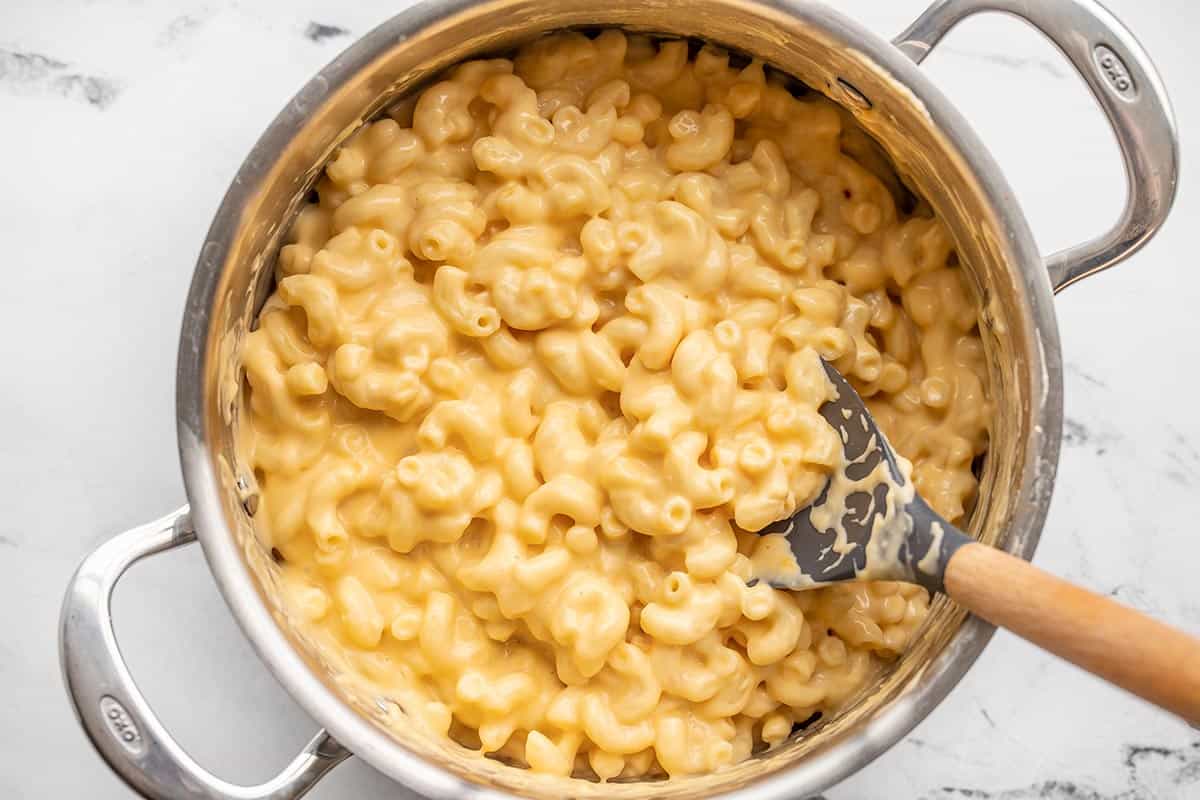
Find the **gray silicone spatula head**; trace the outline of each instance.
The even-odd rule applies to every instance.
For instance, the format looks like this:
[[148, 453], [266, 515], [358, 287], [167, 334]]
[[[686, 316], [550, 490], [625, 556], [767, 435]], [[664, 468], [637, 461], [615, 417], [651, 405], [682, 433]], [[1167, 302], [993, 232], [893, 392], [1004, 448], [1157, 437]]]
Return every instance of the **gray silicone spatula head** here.
[[934, 512], [913, 490], [906, 463], [899, 459], [874, 421], [858, 393], [833, 365], [822, 362], [838, 396], [821, 407], [820, 413], [840, 435], [846, 457], [815, 501], [792, 516], [765, 528], [752, 558], [755, 577], [778, 588], [806, 589], [834, 582], [865, 579], [898, 580], [921, 584], [932, 591], [941, 590], [945, 566], [955, 549], [972, 540]]

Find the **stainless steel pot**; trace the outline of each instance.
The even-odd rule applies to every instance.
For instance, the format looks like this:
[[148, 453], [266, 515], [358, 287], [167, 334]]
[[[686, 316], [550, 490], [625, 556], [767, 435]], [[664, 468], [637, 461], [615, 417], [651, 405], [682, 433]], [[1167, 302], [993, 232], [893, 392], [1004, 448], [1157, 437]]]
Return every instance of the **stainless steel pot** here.
[[[970, 530], [982, 539], [1028, 559], [1038, 542], [1055, 476], [1062, 426], [1062, 362], [1051, 293], [1124, 259], [1146, 242], [1163, 222], [1173, 200], [1179, 162], [1173, 118], [1152, 63], [1129, 31], [1092, 0], [940, 0], [890, 44], [820, 3], [803, 0], [692, 0], [683, 14], [671, 0], [426, 0], [373, 31], [324, 69], [289, 103], [256, 145], [231, 185], [200, 254], [183, 319], [177, 374], [179, 444], [190, 507], [114, 537], [83, 561], [68, 590], [61, 620], [61, 652], [66, 684], [86, 732], [103, 757], [130, 786], [149, 798], [299, 798], [327, 771], [352, 752], [402, 784], [432, 798], [569, 797], [695, 797], [722, 794], [747, 800], [809, 796], [862, 767], [913, 728], [957, 683], [987, 643], [993, 629], [940, 598], [910, 650], [844, 713], [789, 743], [715, 775], [668, 781], [602, 785], [537, 776], [402, 732], [391, 734], [375, 722], [373, 701], [344, 691], [290, 625], [274, 599], [275, 566], [255, 535], [234, 444], [241, 387], [237, 348], [267, 290], [281, 235], [333, 149], [380, 109], [454, 62], [484, 52], [500, 52], [549, 29], [586, 25], [618, 26], [664, 34], [702, 37], [760, 57], [841, 102], [883, 144], [898, 168], [948, 223], [981, 300], [983, 330], [999, 414]], [[228, 605], [268, 668], [324, 729], [278, 777], [260, 786], [240, 787], [218, 780], [189, 758], [156, 719], [121, 660], [110, 618], [110, 591], [125, 569], [138, 559], [198, 540]], [[917, 66], [955, 23], [984, 10], [1021, 16], [1049, 37], [1081, 74], [1113, 126], [1125, 162], [1129, 194], [1123, 215], [1111, 232], [1043, 260], [1004, 178], [967, 124]]]

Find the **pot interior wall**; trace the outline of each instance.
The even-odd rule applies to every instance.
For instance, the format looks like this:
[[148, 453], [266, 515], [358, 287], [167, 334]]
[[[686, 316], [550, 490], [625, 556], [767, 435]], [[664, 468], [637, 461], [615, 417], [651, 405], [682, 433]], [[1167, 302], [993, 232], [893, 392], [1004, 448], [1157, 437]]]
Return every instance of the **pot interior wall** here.
[[[1025, 553], [1041, 525], [1011, 525], [1038, 465], [1037, 397], [1042, 356], [1020, 269], [1042, 266], [1015, 264], [1012, 237], [981, 184], [930, 113], [911, 92], [858, 51], [844, 45], [836, 22], [818, 25], [815, 9], [800, 5], [794, 17], [778, 9], [717, 0], [690, 3], [685, 15], [671, 2], [567, 0], [553, 4], [526, 1], [480, 4], [430, 24], [403, 41], [377, 30], [362, 44], [381, 53], [334, 91], [325, 77], [309, 85], [276, 124], [294, 127], [281, 155], [277, 150], [280, 130], [269, 131], [249, 158], [273, 164], [247, 204], [234, 240], [208, 246], [200, 262], [225, 254], [211, 315], [204, 394], [205, 434], [223, 493], [224, 513], [267, 606], [323, 681], [365, 716], [377, 718], [384, 712], [372, 697], [357, 696], [292, 629], [274, 599], [277, 568], [253, 532], [251, 484], [240, 472], [235, 442], [243, 382], [238, 361], [239, 345], [269, 287], [274, 259], [292, 217], [335, 147], [383, 108], [457, 61], [480, 54], [503, 52], [545, 31], [572, 26], [615, 26], [667, 35], [703, 38], [761, 58], [842, 104], [883, 146], [909, 186], [933, 206], [950, 229], [980, 297], [982, 328], [991, 366], [991, 389], [997, 410], [979, 499], [969, 527], [980, 539]], [[655, 784], [656, 797], [693, 797], [739, 788], [818, 752], [828, 751], [891, 704], [900, 702], [936, 660], [950, 658], [965, 616], [939, 597], [925, 626], [907, 653], [846, 711], [763, 756], [711, 776]], [[458, 774], [524, 794], [544, 796], [645, 796], [648, 785], [602, 786], [536, 776], [402, 730], [397, 735], [404, 746]], [[344, 56], [322, 75], [337, 75], [351, 58]], [[414, 30], [428, 11], [410, 11]]]

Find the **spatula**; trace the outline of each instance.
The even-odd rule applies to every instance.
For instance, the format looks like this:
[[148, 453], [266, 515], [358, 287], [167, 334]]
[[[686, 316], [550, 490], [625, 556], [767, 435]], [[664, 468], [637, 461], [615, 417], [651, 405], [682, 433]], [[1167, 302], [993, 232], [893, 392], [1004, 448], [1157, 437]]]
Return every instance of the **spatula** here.
[[918, 583], [932, 592], [942, 592], [973, 613], [1110, 682], [1184, 718], [1194, 725], [1200, 725], [1200, 640], [1134, 610], [1047, 573], [1025, 561], [972, 539], [937, 514], [914, 490], [904, 462], [898, 458], [852, 386], [833, 366], [823, 362], [838, 397], [822, 405], [820, 413], [842, 436], [846, 458], [813, 504], [763, 530], [752, 560], [756, 578], [780, 589], [804, 590], [836, 582], [878, 579]]

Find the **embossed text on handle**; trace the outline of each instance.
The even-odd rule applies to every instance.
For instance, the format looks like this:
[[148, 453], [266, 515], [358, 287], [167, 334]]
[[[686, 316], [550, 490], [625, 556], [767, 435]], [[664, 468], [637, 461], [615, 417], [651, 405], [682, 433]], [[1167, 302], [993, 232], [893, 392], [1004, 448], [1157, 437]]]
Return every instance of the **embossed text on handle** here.
[[111, 696], [105, 695], [100, 700], [100, 710], [106, 725], [112, 735], [126, 750], [135, 755], [139, 755], [145, 750], [145, 742], [137, 726], [132, 717], [121, 703]]
[[1124, 100], [1132, 100], [1137, 98], [1138, 90], [1129, 70], [1124, 62], [1113, 49], [1103, 44], [1097, 44], [1093, 49], [1093, 61], [1104, 81], [1112, 91]]

